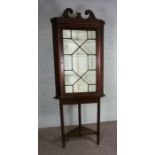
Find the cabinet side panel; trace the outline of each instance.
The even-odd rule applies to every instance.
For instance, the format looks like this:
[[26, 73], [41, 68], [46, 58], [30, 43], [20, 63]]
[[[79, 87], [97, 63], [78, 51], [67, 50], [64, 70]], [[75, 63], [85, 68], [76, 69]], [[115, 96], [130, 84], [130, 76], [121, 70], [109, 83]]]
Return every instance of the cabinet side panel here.
[[100, 91], [101, 95], [104, 95], [104, 36], [103, 38], [104, 34], [104, 25], [102, 22], [100, 25], [100, 44], [99, 42], [100, 46], [100, 64], [101, 62], [100, 69]]
[[60, 82], [59, 67], [59, 62], [58, 47], [58, 35], [57, 31], [58, 33], [57, 28], [58, 30], [57, 25], [54, 19], [50, 21], [52, 22], [53, 37], [53, 46], [54, 60], [55, 73], [55, 77], [56, 91], [56, 97], [54, 98], [59, 98], [60, 96]]

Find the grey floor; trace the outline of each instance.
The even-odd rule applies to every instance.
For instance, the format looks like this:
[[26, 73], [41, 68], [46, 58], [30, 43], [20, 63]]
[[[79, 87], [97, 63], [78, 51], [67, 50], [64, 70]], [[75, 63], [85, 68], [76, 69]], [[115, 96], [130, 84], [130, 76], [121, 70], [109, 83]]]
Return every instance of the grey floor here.
[[[101, 123], [101, 129], [100, 127], [101, 132], [100, 139], [100, 146], [96, 145], [96, 135], [91, 135], [83, 137], [73, 138], [67, 139], [66, 144], [66, 148], [64, 149], [62, 149], [61, 140], [61, 132], [59, 127], [49, 128], [39, 129], [38, 144], [38, 149], [39, 155], [116, 155], [117, 153], [117, 123], [116, 121], [114, 122], [107, 122]], [[89, 127], [93, 129], [96, 129], [96, 125], [94, 124], [90, 124], [85, 126]], [[66, 127], [65, 129], [66, 131], [74, 127]]]

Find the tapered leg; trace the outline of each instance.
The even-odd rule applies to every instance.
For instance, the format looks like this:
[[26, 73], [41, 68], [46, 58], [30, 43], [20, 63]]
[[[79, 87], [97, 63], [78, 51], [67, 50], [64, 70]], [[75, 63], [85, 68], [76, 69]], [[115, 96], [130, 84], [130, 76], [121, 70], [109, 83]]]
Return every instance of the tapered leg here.
[[78, 107], [78, 112], [79, 124], [80, 135], [81, 137], [81, 104], [79, 102]]
[[78, 104], [78, 111], [79, 123], [79, 127], [81, 127], [81, 104]]
[[61, 125], [61, 129], [62, 143], [62, 147], [65, 148], [65, 141], [64, 128], [64, 116], [63, 109], [63, 105], [60, 100], [60, 113]]
[[100, 100], [99, 98], [97, 105], [97, 143], [99, 146], [100, 142]]

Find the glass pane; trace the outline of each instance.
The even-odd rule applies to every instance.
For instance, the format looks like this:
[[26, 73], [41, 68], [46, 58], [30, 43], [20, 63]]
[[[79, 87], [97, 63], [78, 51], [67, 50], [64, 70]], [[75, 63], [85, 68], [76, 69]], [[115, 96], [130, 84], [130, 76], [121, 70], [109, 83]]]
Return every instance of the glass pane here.
[[96, 90], [96, 31], [78, 30], [63, 30], [62, 33], [64, 40], [63, 38], [63, 43], [64, 63], [64, 73], [65, 87], [65, 91], [66, 93], [95, 92]]
[[89, 69], [96, 69], [96, 55], [89, 55]]
[[63, 44], [64, 54], [71, 54], [78, 48], [78, 44], [77, 46], [71, 39], [63, 39]]
[[63, 38], [71, 38], [71, 30], [63, 30]]
[[73, 92], [72, 87], [73, 86], [65, 86], [65, 89], [66, 93], [72, 93]]
[[64, 69], [67, 70], [72, 70], [72, 57], [69, 55], [64, 55]]
[[87, 31], [81, 30], [72, 30], [72, 39], [79, 45], [81, 45], [87, 38]]
[[88, 71], [82, 78], [89, 84], [96, 84], [96, 71]]
[[96, 85], [89, 85], [89, 92], [95, 92], [96, 90]]
[[87, 40], [82, 46], [83, 50], [89, 54], [96, 54], [96, 40]]
[[88, 31], [88, 39], [96, 39], [96, 32], [94, 31]]
[[84, 81], [80, 79], [76, 84], [75, 82], [74, 88], [74, 92], [88, 92], [88, 84], [84, 82]]
[[71, 85], [80, 78], [72, 71], [65, 71], [65, 85]]
[[81, 76], [83, 74], [88, 70], [87, 57], [87, 55], [80, 49], [78, 50], [73, 55], [73, 69], [77, 74]]

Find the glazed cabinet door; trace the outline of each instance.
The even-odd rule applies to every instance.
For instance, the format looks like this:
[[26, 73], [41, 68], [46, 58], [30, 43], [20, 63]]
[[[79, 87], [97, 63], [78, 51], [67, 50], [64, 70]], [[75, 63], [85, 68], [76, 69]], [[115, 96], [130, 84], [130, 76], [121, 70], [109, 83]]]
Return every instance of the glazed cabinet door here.
[[63, 29], [62, 32], [63, 55], [64, 69], [64, 81], [65, 93], [83, 93], [96, 92], [96, 31], [94, 30], [83, 30], [67, 29]]

